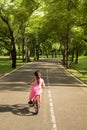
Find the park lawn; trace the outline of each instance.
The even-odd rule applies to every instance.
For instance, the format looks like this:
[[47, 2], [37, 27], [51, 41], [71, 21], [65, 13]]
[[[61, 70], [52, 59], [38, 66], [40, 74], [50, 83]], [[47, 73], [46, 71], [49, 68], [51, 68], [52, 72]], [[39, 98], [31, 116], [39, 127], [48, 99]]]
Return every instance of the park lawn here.
[[70, 64], [70, 68], [67, 70], [70, 72], [75, 75], [75, 76], [81, 80], [85, 83], [87, 84], [87, 56], [80, 56], [79, 59], [79, 63], [78, 64], [72, 63]]
[[[11, 59], [10, 61], [8, 57], [4, 57], [6, 58], [0, 58], [0, 76], [1, 76], [12, 71], [13, 70], [14, 70], [11, 66]], [[23, 65], [24, 63], [23, 64], [21, 60], [17, 60], [17, 68]]]

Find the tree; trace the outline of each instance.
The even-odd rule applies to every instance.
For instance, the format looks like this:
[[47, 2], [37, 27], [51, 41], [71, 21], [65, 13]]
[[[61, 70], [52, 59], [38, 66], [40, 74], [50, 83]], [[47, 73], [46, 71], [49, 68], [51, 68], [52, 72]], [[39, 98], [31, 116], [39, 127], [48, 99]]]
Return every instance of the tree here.
[[[0, 16], [3, 22], [6, 24], [6, 28], [5, 29], [6, 29], [6, 31], [4, 29], [3, 32], [5, 36], [10, 40], [10, 53], [11, 53], [11, 58], [12, 58], [12, 68], [16, 68], [16, 48], [15, 48], [14, 35], [13, 35], [13, 31], [10, 25], [10, 22], [9, 23], [10, 19], [9, 16], [7, 16], [5, 14], [3, 15], [4, 12], [3, 12], [3, 10], [1, 9]], [[6, 31], [8, 31], [6, 32]], [[4, 41], [3, 41], [4, 42]], [[6, 42], [5, 43], [6, 43]]]
[[[15, 45], [17, 40], [18, 37], [19, 39], [18, 35], [21, 29], [22, 30], [24, 28], [23, 36], [25, 36], [26, 31], [25, 31], [27, 24], [28, 20], [30, 16], [33, 12], [38, 6], [38, 4], [33, 0], [34, 1], [29, 0], [31, 1], [26, 0], [22, 1], [22, 0], [20, 1], [16, 0], [12, 1], [8, 1], [6, 0], [5, 2], [1, 1], [0, 4], [0, 17], [3, 22], [4, 30], [2, 26], [2, 29], [1, 35], [3, 34], [5, 38], [6, 36], [9, 40], [10, 49], [9, 49], [11, 54], [12, 60], [12, 68], [16, 68], [16, 49]], [[23, 38], [23, 43], [25, 40], [24, 41], [25, 37], [23, 37]], [[20, 27], [24, 26], [23, 27], [23, 28]], [[24, 42], [23, 45], [25, 44]], [[2, 37], [1, 39], [3, 39]]]
[[[63, 1], [59, 0], [57, 1], [53, 0], [51, 1], [45, 0], [46, 5], [44, 10], [45, 14], [44, 19], [45, 17], [45, 21], [44, 25], [43, 25], [47, 33], [45, 34], [47, 35], [46, 38], [51, 38], [49, 39], [53, 38], [54, 40], [54, 42], [60, 42], [60, 46], [63, 56], [63, 62], [66, 67], [69, 67], [69, 54], [71, 54], [70, 51], [69, 51], [73, 43], [71, 42], [73, 38], [76, 41], [77, 38], [76, 37], [72, 37], [74, 36], [72, 30], [75, 26], [77, 29], [80, 25], [79, 24], [81, 20], [82, 16], [81, 17], [80, 11], [82, 6], [82, 2], [78, 0], [77, 1], [75, 0], [66, 0], [68, 1], [64, 0]], [[77, 48], [79, 48], [79, 44], [81, 43], [81, 45], [82, 45], [81, 41], [78, 45]], [[55, 35], [55, 37], [52, 36], [53, 32]], [[78, 34], [79, 36], [77, 37], [83, 37], [79, 34]], [[51, 36], [53, 37], [50, 37]], [[76, 52], [77, 54], [77, 51]]]

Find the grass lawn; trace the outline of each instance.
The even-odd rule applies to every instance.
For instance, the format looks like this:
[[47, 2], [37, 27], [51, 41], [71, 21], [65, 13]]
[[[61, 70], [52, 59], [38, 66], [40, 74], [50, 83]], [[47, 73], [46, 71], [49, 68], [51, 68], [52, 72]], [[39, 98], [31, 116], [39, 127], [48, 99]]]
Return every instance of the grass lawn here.
[[[11, 66], [11, 59], [10, 61], [8, 57], [3, 57], [5, 58], [1, 57], [0, 58], [0, 76], [2, 76], [4, 74], [9, 72], [13, 70]], [[17, 60], [17, 68], [23, 65], [24, 63], [23, 64], [21, 60]]]
[[78, 64], [72, 63], [70, 65], [70, 69], [67, 70], [83, 81], [87, 84], [87, 56], [80, 56], [79, 59], [79, 63]]

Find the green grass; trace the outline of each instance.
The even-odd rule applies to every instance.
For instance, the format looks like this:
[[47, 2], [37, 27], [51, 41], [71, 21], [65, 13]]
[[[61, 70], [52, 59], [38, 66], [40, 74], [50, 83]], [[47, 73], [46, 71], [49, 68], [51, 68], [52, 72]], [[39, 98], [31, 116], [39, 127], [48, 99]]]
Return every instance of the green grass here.
[[[13, 70], [11, 66], [11, 59], [10, 61], [8, 57], [0, 57], [0, 76], [2, 76], [4, 74], [9, 72]], [[23, 64], [21, 60], [17, 60], [17, 68], [23, 65], [24, 63]]]
[[80, 56], [79, 59], [79, 63], [78, 64], [72, 63], [70, 65], [70, 69], [67, 70], [70, 72], [83, 81], [83, 82], [87, 83], [87, 56]]

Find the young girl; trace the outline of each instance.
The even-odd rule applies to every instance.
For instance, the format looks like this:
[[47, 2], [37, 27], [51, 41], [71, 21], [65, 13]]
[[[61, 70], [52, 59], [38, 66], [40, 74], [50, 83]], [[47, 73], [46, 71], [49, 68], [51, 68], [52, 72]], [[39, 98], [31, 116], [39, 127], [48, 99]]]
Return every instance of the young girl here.
[[[42, 92], [42, 88], [46, 87], [45, 86], [44, 80], [41, 78], [41, 74], [40, 71], [35, 71], [34, 74], [35, 77], [31, 80], [30, 84], [32, 84], [31, 89], [31, 91], [29, 97], [29, 102], [27, 103], [32, 104], [32, 102], [34, 98], [37, 94], [40, 94], [40, 96]], [[39, 97], [41, 98], [41, 96]], [[39, 100], [41, 101], [41, 99]]]

